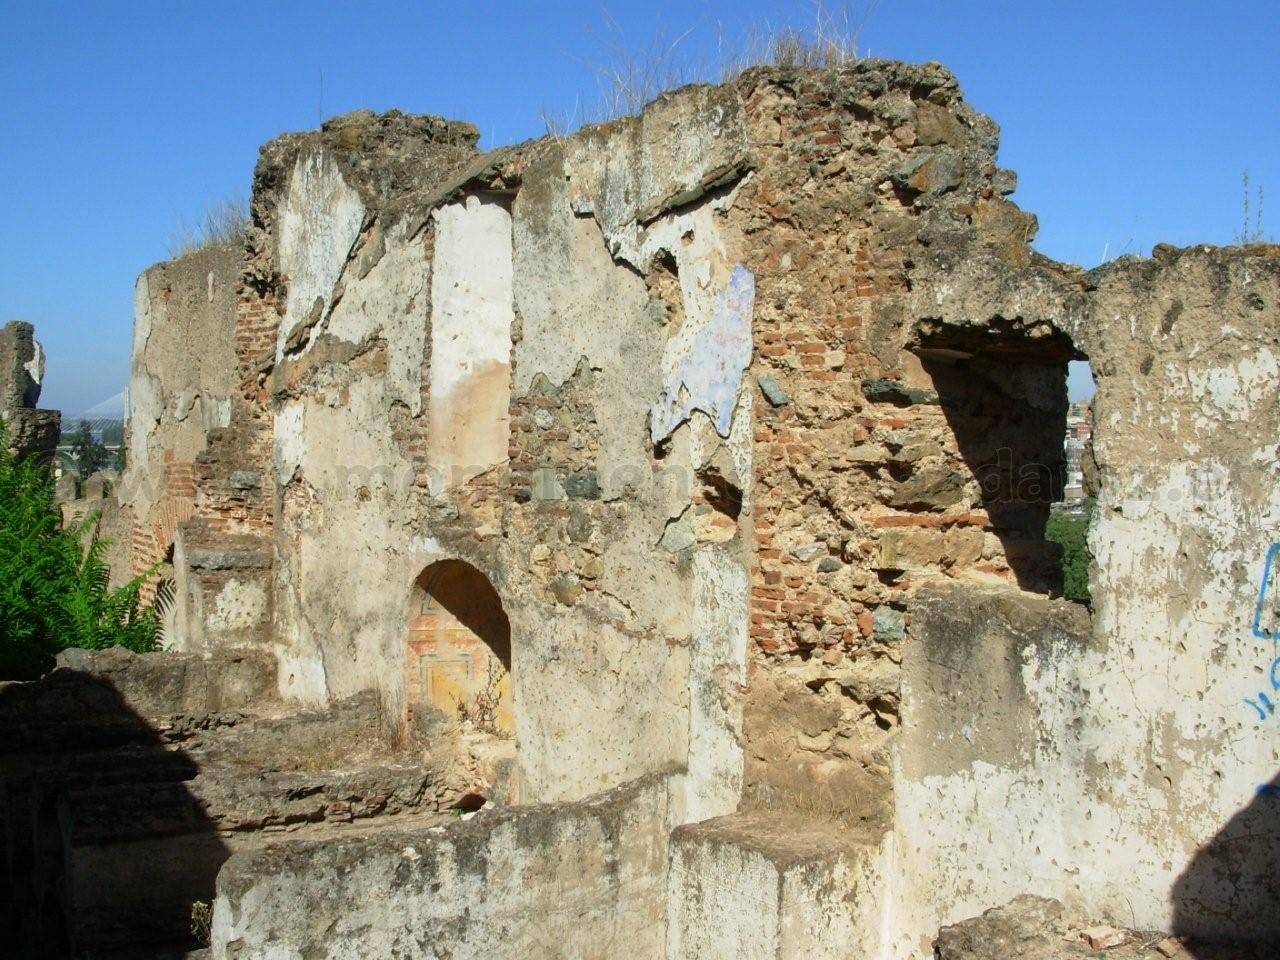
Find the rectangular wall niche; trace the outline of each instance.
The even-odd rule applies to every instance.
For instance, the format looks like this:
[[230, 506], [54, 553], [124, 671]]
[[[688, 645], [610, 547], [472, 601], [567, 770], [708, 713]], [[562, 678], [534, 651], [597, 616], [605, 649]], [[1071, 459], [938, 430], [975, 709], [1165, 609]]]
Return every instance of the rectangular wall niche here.
[[435, 212], [436, 233], [431, 294], [430, 372], [428, 458], [431, 490], [435, 496], [507, 461], [508, 451], [513, 292], [512, 220], [504, 205], [471, 196], [463, 203], [447, 205]]

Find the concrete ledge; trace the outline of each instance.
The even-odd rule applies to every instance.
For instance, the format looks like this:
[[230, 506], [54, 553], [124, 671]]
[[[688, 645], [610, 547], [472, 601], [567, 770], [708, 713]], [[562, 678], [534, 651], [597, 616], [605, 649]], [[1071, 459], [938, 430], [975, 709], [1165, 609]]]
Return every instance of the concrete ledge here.
[[676, 828], [671, 839], [671, 866], [668, 881], [667, 957], [671, 960], [801, 960], [863, 960], [879, 956], [884, 886], [879, 843], [872, 837], [859, 837], [829, 824], [803, 824], [770, 815], [734, 815]]
[[493, 959], [656, 957], [662, 956], [667, 839], [668, 784], [665, 776], [653, 776], [583, 802], [517, 808], [423, 830], [389, 830], [367, 837], [324, 841], [283, 841], [261, 850], [233, 855], [219, 874], [212, 943], [214, 960], [293, 960], [347, 957], [483, 957]]
[[254, 650], [223, 650], [210, 659], [169, 650], [138, 655], [117, 646], [103, 650], [68, 649], [57, 656], [57, 667], [105, 680], [118, 692], [125, 705], [142, 716], [151, 718], [183, 714], [196, 715], [221, 710], [244, 709], [274, 698], [276, 682], [274, 659], [267, 652]]

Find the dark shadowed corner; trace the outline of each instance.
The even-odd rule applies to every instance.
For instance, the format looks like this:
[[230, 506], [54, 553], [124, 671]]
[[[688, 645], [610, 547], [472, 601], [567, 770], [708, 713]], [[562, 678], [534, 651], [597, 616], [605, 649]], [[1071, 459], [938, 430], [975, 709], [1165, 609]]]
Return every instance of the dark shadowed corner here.
[[[1174, 907], [1173, 932], [1187, 940], [1187, 952], [1198, 960], [1245, 960], [1250, 956], [1272, 959], [1280, 955], [1280, 772], [1268, 783], [1259, 786], [1251, 802], [1241, 809], [1198, 851], [1174, 885], [1170, 895]], [[1241, 945], [1228, 946], [1226, 942], [1236, 938], [1243, 927], [1260, 927], [1270, 917], [1270, 923], [1253, 946], [1254, 954], [1243, 953]]]
[[38, 681], [0, 683], [0, 833], [4, 857], [0, 888], [0, 952], [19, 960], [59, 960], [66, 957], [178, 956], [201, 946], [193, 932], [193, 904], [211, 902], [217, 870], [230, 853], [189, 786], [199, 767], [177, 743], [182, 738], [178, 727], [154, 725], [134, 710], [111, 681], [61, 666]]
[[1065, 369], [1066, 348], [1055, 343], [1055, 352], [1044, 357], [951, 350], [921, 350], [921, 362], [937, 393], [937, 401], [954, 435], [962, 458], [981, 488], [982, 504], [990, 520], [990, 529], [1000, 541], [1009, 568], [1021, 589], [1058, 596], [1063, 592], [1060, 547], [1044, 537], [1051, 504], [1062, 499], [1065, 465], [1063, 448], [1067, 408]]

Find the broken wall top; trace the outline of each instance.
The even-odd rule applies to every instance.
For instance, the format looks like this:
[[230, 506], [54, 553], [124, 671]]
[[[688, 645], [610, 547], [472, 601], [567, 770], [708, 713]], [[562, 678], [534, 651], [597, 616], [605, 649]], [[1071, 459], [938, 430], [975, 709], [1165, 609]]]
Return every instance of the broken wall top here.
[[0, 331], [0, 407], [7, 410], [18, 409], [35, 409], [38, 404], [44, 372], [44, 352], [34, 336], [34, 326], [22, 321], [10, 321]]

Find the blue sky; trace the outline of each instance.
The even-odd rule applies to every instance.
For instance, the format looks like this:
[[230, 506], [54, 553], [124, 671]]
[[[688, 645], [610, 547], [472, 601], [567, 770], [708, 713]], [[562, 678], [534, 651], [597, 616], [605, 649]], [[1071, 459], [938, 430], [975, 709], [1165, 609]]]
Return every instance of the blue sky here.
[[[438, 113], [476, 122], [489, 146], [540, 135], [543, 111], [564, 115], [595, 99], [596, 69], [619, 43], [646, 48], [659, 36], [684, 38], [680, 47], [692, 61], [712, 60], [722, 35], [732, 43], [753, 22], [811, 24], [813, 6], [805, 0], [593, 0], [454, 2], [229, 2], [0, 0], [0, 84], [5, 104], [0, 124], [0, 318], [34, 322], [51, 360], [43, 403], [74, 415], [121, 389], [127, 381], [133, 281], [148, 264], [166, 258], [177, 225], [223, 197], [247, 193], [257, 146], [280, 132], [314, 127], [319, 118], [359, 107]], [[1015, 200], [1040, 216], [1039, 250], [1087, 266], [1126, 252], [1148, 253], [1154, 243], [1230, 242], [1242, 226], [1241, 172], [1275, 192], [1266, 232], [1280, 235], [1280, 9], [1275, 0], [1200, 2], [879, 0], [861, 35], [863, 51], [914, 61], [939, 59], [955, 70], [970, 102], [996, 118], [1003, 130], [1001, 161], [1021, 174]]]

